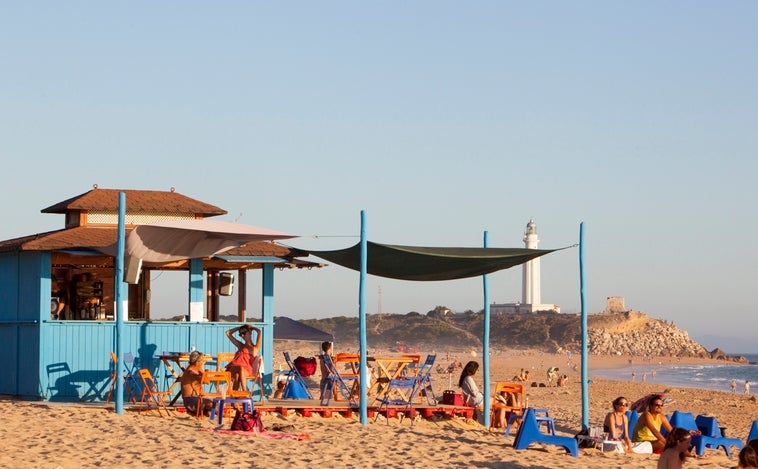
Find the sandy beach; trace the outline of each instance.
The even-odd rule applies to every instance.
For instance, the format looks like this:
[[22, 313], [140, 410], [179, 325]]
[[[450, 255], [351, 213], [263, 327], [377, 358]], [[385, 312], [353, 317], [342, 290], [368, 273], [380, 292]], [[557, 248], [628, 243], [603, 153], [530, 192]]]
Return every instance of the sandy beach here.
[[[549, 468], [646, 468], [655, 467], [658, 456], [603, 453], [596, 449], [581, 449], [578, 459], [567, 455], [562, 448], [536, 444], [523, 451], [513, 450], [513, 434], [507, 438], [469, 419], [444, 417], [416, 420], [412, 428], [408, 420], [390, 419], [389, 423], [382, 417], [363, 427], [356, 414], [349, 418], [338, 415], [326, 418], [319, 416], [303, 417], [291, 411], [285, 416], [271, 411], [262, 416], [267, 436], [227, 434], [212, 431], [217, 427], [206, 418], [199, 419], [174, 410], [171, 418], [129, 410], [118, 416], [112, 406], [18, 401], [0, 398], [0, 411], [5, 418], [0, 433], [4, 446], [0, 459], [0, 467], [58, 468], [119, 467], [282, 467], [305, 468], [324, 464], [330, 467], [374, 467], [395, 468], [423, 466], [431, 468], [471, 467], [502, 468], [544, 467]], [[758, 416], [758, 404], [753, 396], [699, 389], [670, 389], [651, 380], [645, 383], [609, 381], [592, 378], [593, 368], [626, 366], [625, 357], [590, 357], [590, 425], [600, 425], [614, 398], [622, 395], [633, 401], [651, 392], [664, 392], [674, 401], [663, 410], [668, 414], [675, 410], [714, 415], [730, 436], [745, 439], [751, 424]], [[528, 387], [527, 392], [530, 406], [549, 408], [559, 434], [573, 436], [581, 427], [581, 391], [577, 372], [571, 370], [567, 357], [536, 353], [501, 352], [491, 357], [491, 382], [508, 381], [523, 368], [530, 370], [535, 381], [545, 381], [544, 367], [558, 366], [569, 371], [569, 384], [565, 387]], [[708, 450], [705, 458], [687, 460], [685, 467], [724, 468], [737, 466], [736, 455], [729, 459], [722, 450]], [[291, 353], [309, 356], [315, 353], [313, 343], [296, 348], [284, 343]], [[438, 394], [448, 387], [448, 376], [434, 373], [434, 382]], [[450, 360], [480, 360], [470, 353], [450, 353]], [[447, 354], [437, 351], [440, 363], [446, 364]], [[277, 356], [281, 356], [282, 345], [277, 343]]]

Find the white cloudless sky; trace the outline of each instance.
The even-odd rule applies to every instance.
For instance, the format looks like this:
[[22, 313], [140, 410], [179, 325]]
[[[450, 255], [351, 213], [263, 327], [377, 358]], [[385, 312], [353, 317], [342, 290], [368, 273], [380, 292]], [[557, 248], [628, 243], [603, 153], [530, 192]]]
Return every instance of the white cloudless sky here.
[[[0, 148], [4, 213], [0, 240], [61, 228], [63, 217], [43, 214], [39, 210], [92, 188], [175, 190], [229, 211], [225, 219], [302, 235], [287, 244], [308, 249], [337, 249], [357, 243], [363, 209], [371, 241], [409, 245], [480, 246], [486, 230], [492, 247], [521, 247], [526, 222], [536, 220], [543, 249], [578, 243], [580, 222], [584, 222], [588, 312], [601, 312], [608, 296], [624, 296], [627, 307], [667, 320], [720, 347], [752, 339], [758, 254], [751, 237], [758, 231], [756, 176], [758, 145], [758, 3], [750, 1], [530, 2], [492, 1], [462, 3], [438, 0], [409, 2], [17, 2], [0, 4]], [[358, 274], [332, 265], [322, 270], [276, 272], [275, 313], [301, 319], [358, 314]], [[415, 283], [368, 277], [368, 312], [423, 312], [443, 304], [457, 311], [482, 309], [482, 278], [450, 282]], [[578, 248], [542, 257], [542, 302], [559, 304], [564, 312], [580, 311]], [[490, 275], [490, 300], [501, 303], [521, 300], [521, 272], [518, 268]], [[184, 303], [156, 298], [153, 309], [182, 310]]]

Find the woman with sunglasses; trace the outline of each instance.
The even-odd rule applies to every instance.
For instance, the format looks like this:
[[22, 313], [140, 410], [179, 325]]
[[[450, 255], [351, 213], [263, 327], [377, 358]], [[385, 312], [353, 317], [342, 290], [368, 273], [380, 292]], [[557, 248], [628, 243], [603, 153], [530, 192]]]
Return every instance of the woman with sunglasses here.
[[608, 413], [605, 418], [604, 425], [604, 431], [608, 433], [611, 440], [618, 441], [620, 445], [619, 447], [624, 453], [632, 453], [632, 445], [628, 433], [628, 428], [629, 422], [626, 413], [629, 403], [625, 397], [621, 396], [615, 399], [612, 403], [613, 407], [613, 411]]
[[[235, 346], [237, 350], [231, 362], [224, 368], [231, 373], [233, 390], [241, 390], [246, 391], [246, 382], [249, 377], [255, 377], [259, 374], [262, 362], [259, 354], [261, 345], [261, 340], [262, 334], [259, 328], [246, 324], [226, 331], [226, 335]], [[242, 340], [240, 340], [233, 336], [236, 331]], [[255, 340], [252, 339], [253, 332], [255, 332]]]
[[666, 440], [659, 429], [664, 428], [669, 432], [672, 432], [672, 427], [665, 415], [662, 412], [663, 402], [662, 398], [657, 395], [650, 399], [648, 411], [644, 412], [640, 417], [635, 426], [632, 437], [633, 442], [649, 441], [652, 445], [654, 452], [661, 452], [666, 444]]

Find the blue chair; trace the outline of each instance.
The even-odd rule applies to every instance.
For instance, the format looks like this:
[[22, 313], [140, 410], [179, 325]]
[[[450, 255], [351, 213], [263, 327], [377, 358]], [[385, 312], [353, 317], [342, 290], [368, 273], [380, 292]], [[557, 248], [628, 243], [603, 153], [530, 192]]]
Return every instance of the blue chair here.
[[[555, 435], [555, 430], [553, 418], [549, 416], [548, 410], [544, 408], [532, 408], [538, 427], [543, 423], [545, 423], [545, 428], [550, 435]], [[508, 437], [513, 423], [522, 420], [523, 415], [516, 412], [511, 412], [509, 415], [504, 433], [504, 437]]]
[[636, 424], [639, 418], [639, 413], [634, 410], [628, 410], [624, 413], [626, 413], [628, 421], [628, 426], [627, 433], [631, 439]]
[[419, 392], [423, 391], [426, 401], [428, 405], [433, 405], [438, 404], [433, 390], [431, 378], [431, 372], [436, 359], [436, 355], [427, 355], [425, 362], [421, 366], [416, 376], [417, 384], [419, 388]]
[[563, 447], [569, 453], [574, 457], [578, 457], [578, 443], [575, 438], [566, 436], [557, 436], [553, 434], [545, 434], [540, 431], [534, 408], [527, 408], [522, 419], [522, 422], [516, 435], [513, 446], [517, 450], [523, 450], [533, 443], [538, 443], [555, 445]]
[[754, 420], [756, 421], [753, 421], [747, 438], [746, 443], [747, 444], [754, 439], [758, 439], [758, 420]]
[[324, 365], [329, 373], [327, 377], [326, 381], [322, 390], [320, 405], [323, 406], [328, 406], [334, 391], [335, 387], [345, 400], [351, 405], [356, 406], [358, 405], [353, 395], [352, 391], [338, 371], [331, 356], [327, 354], [321, 354]]
[[[699, 435], [693, 434], [691, 440], [693, 446], [695, 447], [696, 453], [699, 457], [703, 455], [706, 447], [714, 448], [723, 447], [727, 455], [730, 456], [730, 452], [728, 446], [734, 443], [725, 441], [721, 438], [714, 437], [703, 434]], [[695, 418], [691, 413], [681, 412], [677, 410], [672, 415], [669, 421], [672, 426], [695, 432], [701, 432], [697, 425]], [[740, 450], [742, 447], [741, 441], [737, 440]]]
[[295, 387], [304, 389], [307, 397], [303, 398], [312, 399], [313, 398], [303, 377], [297, 369], [288, 352], [283, 352], [285, 360], [290, 369], [287, 373], [287, 385], [283, 398], [300, 398], [290, 389], [290, 385], [294, 382], [300, 384], [293, 386], [293, 391]]
[[710, 448], [716, 449], [720, 446], [724, 448], [727, 457], [731, 457], [729, 449], [730, 446], [735, 446], [741, 450], [743, 446], [741, 440], [738, 438], [730, 438], [724, 437], [715, 417], [709, 416], [698, 415], [695, 420], [698, 428], [701, 432], [703, 436], [713, 438], [719, 442], [713, 443], [705, 442], [705, 445]]

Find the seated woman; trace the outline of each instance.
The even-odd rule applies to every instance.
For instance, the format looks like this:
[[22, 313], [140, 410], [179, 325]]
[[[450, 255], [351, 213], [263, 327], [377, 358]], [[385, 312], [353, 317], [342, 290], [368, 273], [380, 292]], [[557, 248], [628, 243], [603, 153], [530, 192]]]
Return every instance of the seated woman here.
[[480, 411], [483, 407], [484, 395], [479, 391], [473, 377], [478, 370], [479, 366], [476, 361], [469, 361], [464, 367], [461, 373], [458, 384], [462, 391], [464, 404]]
[[632, 442], [638, 442], [649, 441], [652, 445], [654, 451], [660, 452], [666, 444], [666, 440], [659, 429], [664, 428], [671, 433], [672, 427], [665, 415], [662, 413], [663, 401], [661, 397], [655, 396], [649, 400], [648, 410], [641, 415], [635, 426], [632, 436]]
[[[258, 376], [262, 362], [259, 354], [262, 334], [259, 328], [248, 325], [243, 325], [226, 331], [226, 335], [235, 346], [237, 350], [231, 362], [226, 366], [226, 370], [231, 373], [233, 390], [241, 390], [246, 391], [246, 382], [248, 378], [254, 378]], [[237, 339], [233, 334], [237, 331], [242, 340]], [[252, 341], [252, 335], [254, 331], [256, 333], [255, 342]]]
[[632, 444], [628, 434], [628, 428], [629, 422], [626, 414], [626, 410], [629, 404], [627, 399], [623, 396], [619, 396], [612, 402], [613, 410], [606, 415], [604, 422], [604, 432], [608, 432], [610, 440], [618, 441], [624, 453], [632, 453]]

